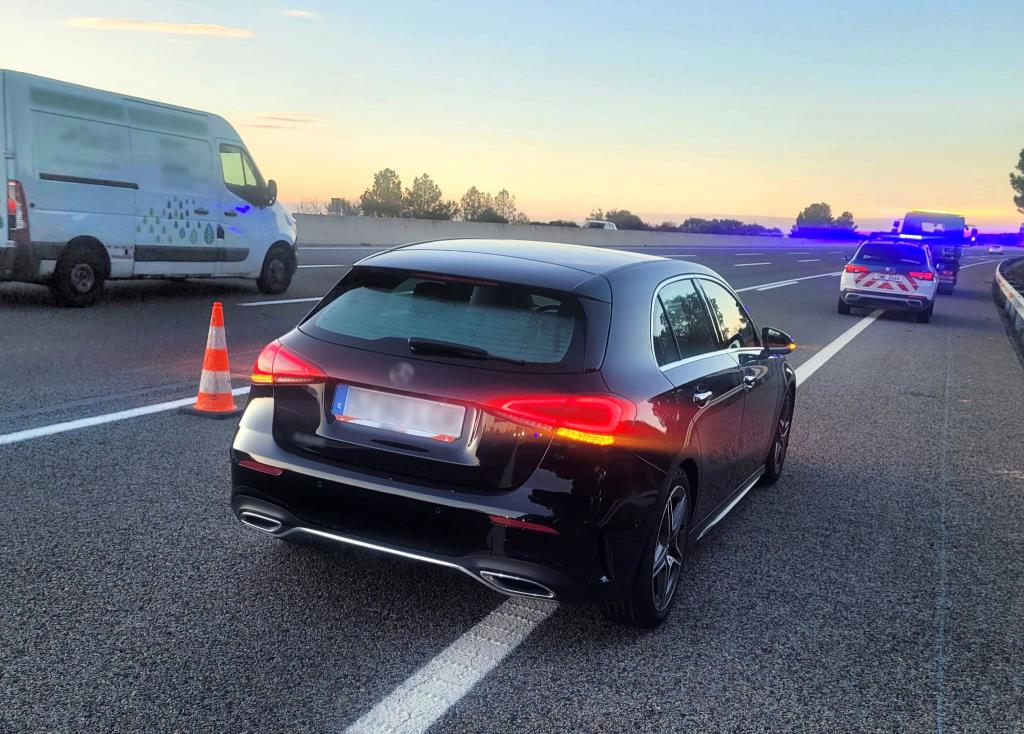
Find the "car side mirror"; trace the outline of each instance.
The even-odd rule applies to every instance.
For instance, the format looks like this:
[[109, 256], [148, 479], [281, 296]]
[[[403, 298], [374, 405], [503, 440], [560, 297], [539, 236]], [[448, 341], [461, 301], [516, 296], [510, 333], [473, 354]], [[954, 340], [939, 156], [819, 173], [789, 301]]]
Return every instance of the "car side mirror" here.
[[272, 206], [277, 200], [278, 191], [276, 181], [272, 180], [267, 181], [266, 192], [266, 206]]
[[762, 342], [765, 356], [785, 356], [795, 351], [797, 345], [790, 335], [778, 329], [765, 326], [762, 330]]
[[978, 233], [978, 231], [977, 227], [971, 227], [970, 232], [972, 239], [977, 237]]

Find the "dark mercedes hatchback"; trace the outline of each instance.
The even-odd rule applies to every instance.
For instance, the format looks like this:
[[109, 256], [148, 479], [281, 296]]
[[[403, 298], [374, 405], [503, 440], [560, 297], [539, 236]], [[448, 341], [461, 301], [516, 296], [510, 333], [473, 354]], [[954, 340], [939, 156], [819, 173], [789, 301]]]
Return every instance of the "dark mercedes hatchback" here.
[[669, 614], [688, 547], [719, 521], [757, 483], [774, 483], [786, 457], [795, 395], [795, 376], [783, 357], [795, 347], [786, 333], [756, 326], [734, 291], [714, 272], [698, 265], [628, 252], [540, 242], [457, 240], [415, 244], [376, 254], [358, 262], [297, 327], [263, 349], [253, 369], [251, 395], [232, 447], [232, 509], [243, 523], [286, 541], [353, 545], [457, 569], [504, 594], [599, 603], [614, 620], [653, 627]]

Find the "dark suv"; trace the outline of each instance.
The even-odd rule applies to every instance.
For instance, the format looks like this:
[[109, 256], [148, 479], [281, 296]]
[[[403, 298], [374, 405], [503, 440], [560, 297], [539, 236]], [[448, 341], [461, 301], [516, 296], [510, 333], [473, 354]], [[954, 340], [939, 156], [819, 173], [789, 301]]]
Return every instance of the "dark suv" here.
[[621, 251], [537, 242], [458, 240], [416, 244], [373, 255], [357, 263], [297, 327], [263, 349], [254, 368], [252, 392], [232, 448], [232, 508], [242, 522], [284, 540], [350, 544], [457, 569], [505, 594], [600, 603], [614, 620], [651, 627], [668, 616], [687, 549], [729, 511], [754, 484], [775, 482], [785, 459], [795, 395], [795, 375], [783, 357], [795, 347], [786, 334], [766, 327], [760, 334], [738, 297], [716, 273], [699, 265]]

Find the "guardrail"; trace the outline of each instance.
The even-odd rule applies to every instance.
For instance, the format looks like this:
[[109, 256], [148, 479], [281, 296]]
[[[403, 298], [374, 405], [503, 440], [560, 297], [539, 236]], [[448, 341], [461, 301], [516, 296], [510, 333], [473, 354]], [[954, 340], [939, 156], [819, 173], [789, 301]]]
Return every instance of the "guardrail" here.
[[996, 300], [1003, 308], [1012, 325], [1014, 336], [1018, 342], [1018, 347], [1024, 350], [1024, 294], [1024, 259], [1017, 259], [1003, 261], [997, 265], [993, 290]]

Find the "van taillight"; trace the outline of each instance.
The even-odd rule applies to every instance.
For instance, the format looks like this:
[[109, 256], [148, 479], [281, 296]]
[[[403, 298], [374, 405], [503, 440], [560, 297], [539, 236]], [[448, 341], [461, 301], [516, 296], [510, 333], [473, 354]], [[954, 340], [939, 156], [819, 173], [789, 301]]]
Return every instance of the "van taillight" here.
[[596, 395], [553, 395], [519, 396], [496, 399], [488, 402], [488, 407], [512, 420], [554, 432], [558, 437], [590, 444], [606, 446], [615, 443], [617, 435], [623, 432], [625, 426], [636, 418], [636, 406], [630, 401], [616, 395], [600, 394]]
[[29, 243], [29, 226], [27, 206], [22, 185], [17, 180], [7, 180], [7, 210], [9, 237], [16, 242]]

